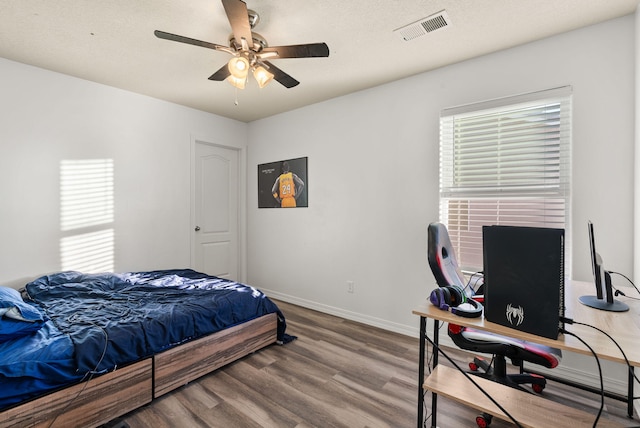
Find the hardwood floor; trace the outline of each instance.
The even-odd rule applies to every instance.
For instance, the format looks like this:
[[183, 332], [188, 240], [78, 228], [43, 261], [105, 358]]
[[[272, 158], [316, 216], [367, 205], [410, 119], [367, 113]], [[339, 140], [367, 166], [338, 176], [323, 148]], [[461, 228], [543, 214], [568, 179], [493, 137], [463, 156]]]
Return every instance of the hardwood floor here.
[[[125, 416], [121, 420], [132, 428], [195, 427], [278, 427], [324, 427], [416, 427], [418, 339], [408, 337], [282, 302], [277, 302], [287, 319], [287, 332], [299, 338], [283, 346], [273, 345], [199, 379]], [[476, 411], [441, 398], [438, 404], [438, 425], [442, 428], [475, 427]], [[550, 382], [544, 394], [578, 405], [596, 415], [600, 398]], [[608, 417], [613, 417], [629, 426], [638, 426], [638, 422], [626, 418], [623, 403], [607, 399]], [[471, 357], [467, 354], [452, 348], [449, 352], [464, 368]], [[494, 419], [491, 428], [513, 426]], [[430, 415], [430, 395], [427, 393], [426, 417]], [[441, 357], [441, 364], [451, 365]]]

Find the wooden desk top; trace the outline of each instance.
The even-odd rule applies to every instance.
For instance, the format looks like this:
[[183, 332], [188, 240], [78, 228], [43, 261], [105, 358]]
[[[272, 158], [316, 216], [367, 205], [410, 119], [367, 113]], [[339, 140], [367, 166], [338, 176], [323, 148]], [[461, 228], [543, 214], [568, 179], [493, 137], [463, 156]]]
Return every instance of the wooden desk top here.
[[[595, 294], [595, 286], [589, 283], [574, 281], [566, 281], [565, 296], [565, 317], [581, 323], [592, 325], [603, 330], [613, 337], [624, 351], [631, 365], [640, 367], [640, 301], [618, 296], [617, 299], [626, 303], [631, 309], [626, 312], [618, 313], [605, 311], [588, 307], [578, 301], [579, 296]], [[591, 352], [576, 338], [570, 335], [560, 334], [556, 340], [534, 335], [487, 321], [484, 317], [476, 318], [465, 318], [437, 308], [429, 302], [428, 298], [413, 310], [413, 314], [446, 322], [492, 332], [519, 339], [566, 350], [591, 356]], [[564, 329], [575, 334], [592, 347], [599, 357], [605, 359], [625, 364], [624, 357], [612, 341], [605, 335], [590, 327], [573, 324], [566, 324]]]

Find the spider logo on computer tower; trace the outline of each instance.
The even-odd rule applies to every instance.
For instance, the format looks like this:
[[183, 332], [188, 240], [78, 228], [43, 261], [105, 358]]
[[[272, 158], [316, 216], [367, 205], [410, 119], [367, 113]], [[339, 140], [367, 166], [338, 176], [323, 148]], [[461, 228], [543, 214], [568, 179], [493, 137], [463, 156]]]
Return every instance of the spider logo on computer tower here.
[[506, 317], [510, 324], [517, 326], [521, 325], [524, 320], [524, 310], [522, 306], [513, 306], [509, 303], [506, 308]]

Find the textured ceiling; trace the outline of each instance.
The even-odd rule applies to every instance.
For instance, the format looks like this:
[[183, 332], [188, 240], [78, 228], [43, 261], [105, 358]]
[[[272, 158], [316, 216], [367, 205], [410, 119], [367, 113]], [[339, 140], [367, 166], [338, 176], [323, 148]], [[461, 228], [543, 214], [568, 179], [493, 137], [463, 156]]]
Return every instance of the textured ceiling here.
[[[237, 90], [225, 82], [214, 82], [206, 79], [230, 59], [226, 53], [159, 39], [152, 33], [156, 29], [227, 46], [230, 28], [220, 0], [115, 0], [105, 1], [75, 0], [0, 0], [0, 57], [32, 65], [243, 121], [248, 122], [492, 52], [632, 13], [640, 0], [473, 0], [324, 0], [315, 2], [294, 0], [247, 0], [247, 6], [260, 14], [260, 22], [254, 30], [263, 36], [271, 46], [319, 42], [326, 42], [331, 50], [328, 58], [278, 59], [271, 62], [302, 83], [289, 90], [275, 82], [260, 90], [252, 79], [245, 90]], [[409, 41], [404, 41], [394, 30], [443, 10], [447, 12], [451, 25]]]

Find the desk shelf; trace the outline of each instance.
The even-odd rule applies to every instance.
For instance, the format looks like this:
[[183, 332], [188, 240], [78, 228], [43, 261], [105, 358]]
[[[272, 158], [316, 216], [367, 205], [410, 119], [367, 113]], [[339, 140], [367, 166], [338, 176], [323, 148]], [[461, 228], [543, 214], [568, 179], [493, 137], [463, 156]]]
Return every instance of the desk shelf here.
[[[518, 421], [523, 427], [532, 428], [592, 426], [596, 415], [557, 403], [537, 395], [516, 389], [476, 376], [471, 375], [475, 381]], [[473, 385], [464, 375], [456, 369], [445, 366], [438, 365], [426, 379], [423, 388], [437, 394], [509, 422], [512, 422], [502, 411]], [[606, 419], [603, 414], [598, 421], [598, 427], [621, 428], [625, 426], [613, 421]]]

